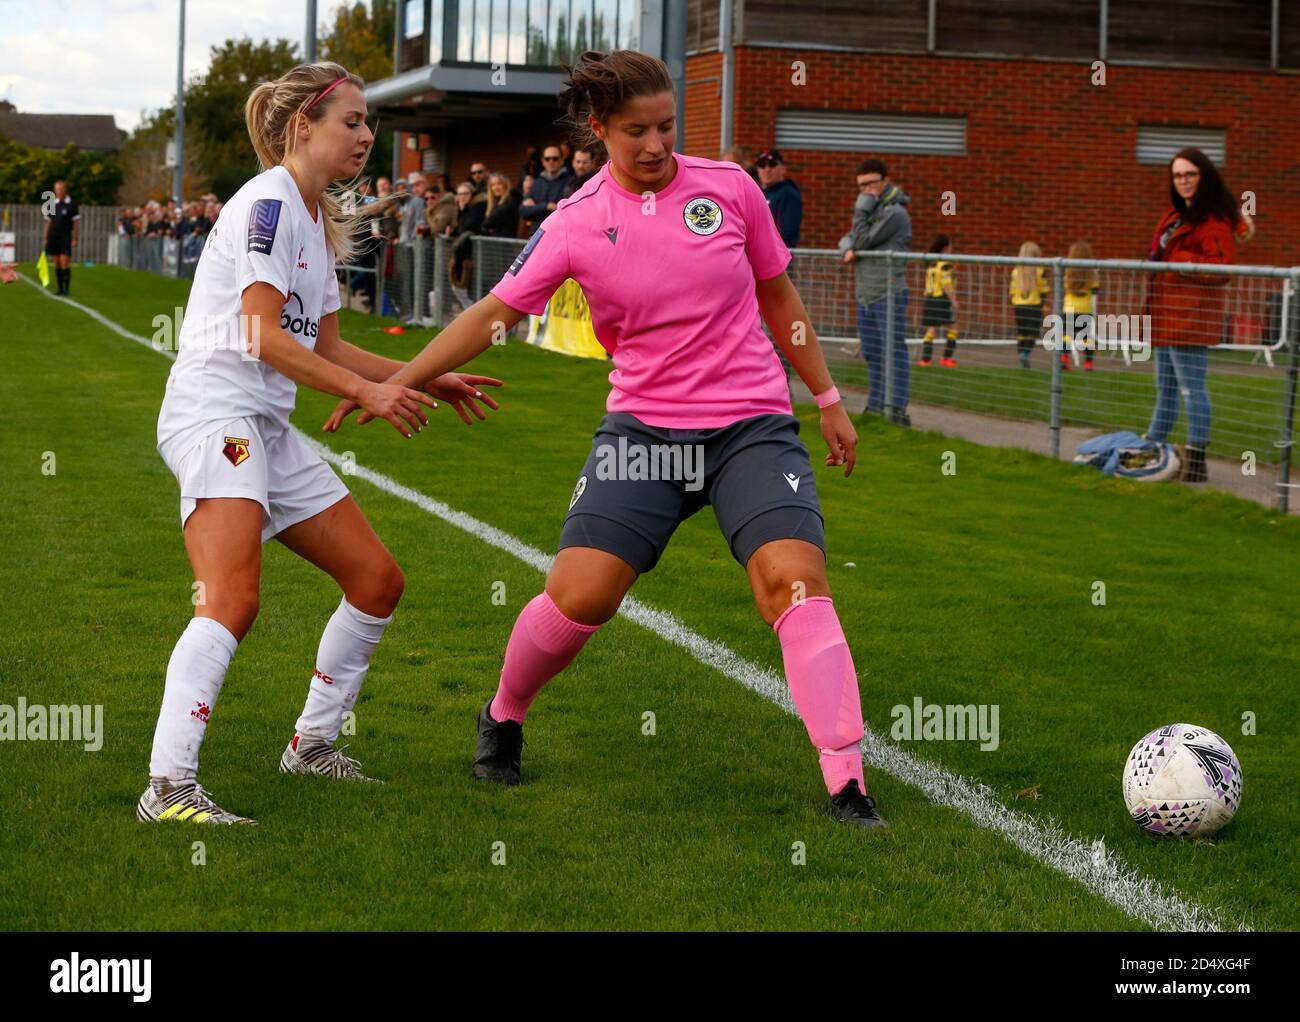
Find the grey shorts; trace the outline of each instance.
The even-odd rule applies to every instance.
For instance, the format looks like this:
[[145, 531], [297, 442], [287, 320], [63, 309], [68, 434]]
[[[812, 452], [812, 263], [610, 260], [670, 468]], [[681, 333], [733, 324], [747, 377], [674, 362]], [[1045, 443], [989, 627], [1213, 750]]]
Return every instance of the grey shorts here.
[[792, 415], [766, 414], [714, 429], [672, 429], [649, 426], [628, 413], [608, 413], [593, 436], [592, 449], [573, 492], [558, 548], [591, 547], [615, 554], [640, 574], [653, 569], [678, 525], [705, 506], [711, 504], [734, 557], [743, 567], [762, 544], [779, 539], [802, 539], [825, 550], [824, 527], [808, 452], [798, 437], [800, 423]]

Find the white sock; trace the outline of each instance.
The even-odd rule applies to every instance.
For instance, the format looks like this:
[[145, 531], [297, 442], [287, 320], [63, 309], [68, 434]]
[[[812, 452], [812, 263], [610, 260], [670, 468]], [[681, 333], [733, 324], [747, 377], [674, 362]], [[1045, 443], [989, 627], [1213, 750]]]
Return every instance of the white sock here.
[[210, 715], [239, 640], [221, 624], [212, 618], [196, 617], [191, 620], [175, 646], [168, 665], [164, 693], [152, 748], [149, 775], [176, 781], [194, 780], [197, 775], [199, 755]]
[[321, 637], [316, 664], [304, 709], [296, 725], [297, 735], [311, 740], [332, 743], [338, 738], [345, 713], [355, 705], [375, 649], [392, 617], [379, 618], [368, 615], [351, 606], [344, 598], [328, 622]]

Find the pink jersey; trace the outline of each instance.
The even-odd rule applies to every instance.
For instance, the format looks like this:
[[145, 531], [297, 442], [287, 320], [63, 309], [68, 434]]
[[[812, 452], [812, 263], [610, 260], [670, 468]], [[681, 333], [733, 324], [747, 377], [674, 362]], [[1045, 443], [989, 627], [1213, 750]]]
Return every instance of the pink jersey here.
[[759, 186], [737, 165], [673, 153], [678, 169], [668, 187], [644, 197], [615, 183], [608, 163], [585, 186], [557, 205], [491, 292], [504, 303], [519, 311], [540, 315], [553, 292], [570, 276], [581, 286], [590, 308], [595, 335], [614, 361], [607, 411], [630, 413], [649, 425], [672, 428], [714, 428], [759, 414], [791, 414], [787, 380], [772, 343], [762, 330], [754, 282], [779, 276], [791, 261]]

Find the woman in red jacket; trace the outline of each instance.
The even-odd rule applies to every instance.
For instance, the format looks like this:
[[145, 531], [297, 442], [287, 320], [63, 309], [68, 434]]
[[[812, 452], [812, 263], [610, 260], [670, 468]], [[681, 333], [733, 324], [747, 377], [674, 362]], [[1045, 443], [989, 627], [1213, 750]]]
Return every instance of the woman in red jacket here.
[[[1208, 347], [1221, 339], [1227, 275], [1152, 273], [1144, 312], [1150, 315], [1151, 341], [1155, 348], [1157, 400], [1146, 436], [1164, 442], [1178, 419], [1182, 399], [1187, 404], [1187, 436], [1184, 481], [1201, 482], [1207, 480], [1205, 454], [1210, 432], [1211, 408], [1206, 382]], [[1170, 207], [1155, 230], [1148, 261], [1231, 264], [1235, 261], [1237, 231], [1242, 219], [1235, 199], [1212, 162], [1197, 148], [1182, 149], [1170, 163]]]

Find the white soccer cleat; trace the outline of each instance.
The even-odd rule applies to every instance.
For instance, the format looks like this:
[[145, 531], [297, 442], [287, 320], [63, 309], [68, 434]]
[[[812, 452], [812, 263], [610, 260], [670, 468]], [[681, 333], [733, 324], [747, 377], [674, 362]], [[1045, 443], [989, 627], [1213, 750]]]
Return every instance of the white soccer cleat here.
[[256, 821], [224, 810], [213, 801], [210, 796], [197, 781], [174, 784], [166, 781], [153, 780], [137, 802], [137, 818], [142, 822], [154, 822], [171, 821], [226, 825], [243, 824], [254, 825]]
[[337, 750], [331, 743], [320, 740], [309, 740], [296, 735], [286, 747], [280, 761], [280, 772], [288, 774], [311, 774], [330, 778], [382, 783], [379, 779], [367, 776], [363, 773], [357, 760], [347, 757], [344, 753], [347, 746]]

